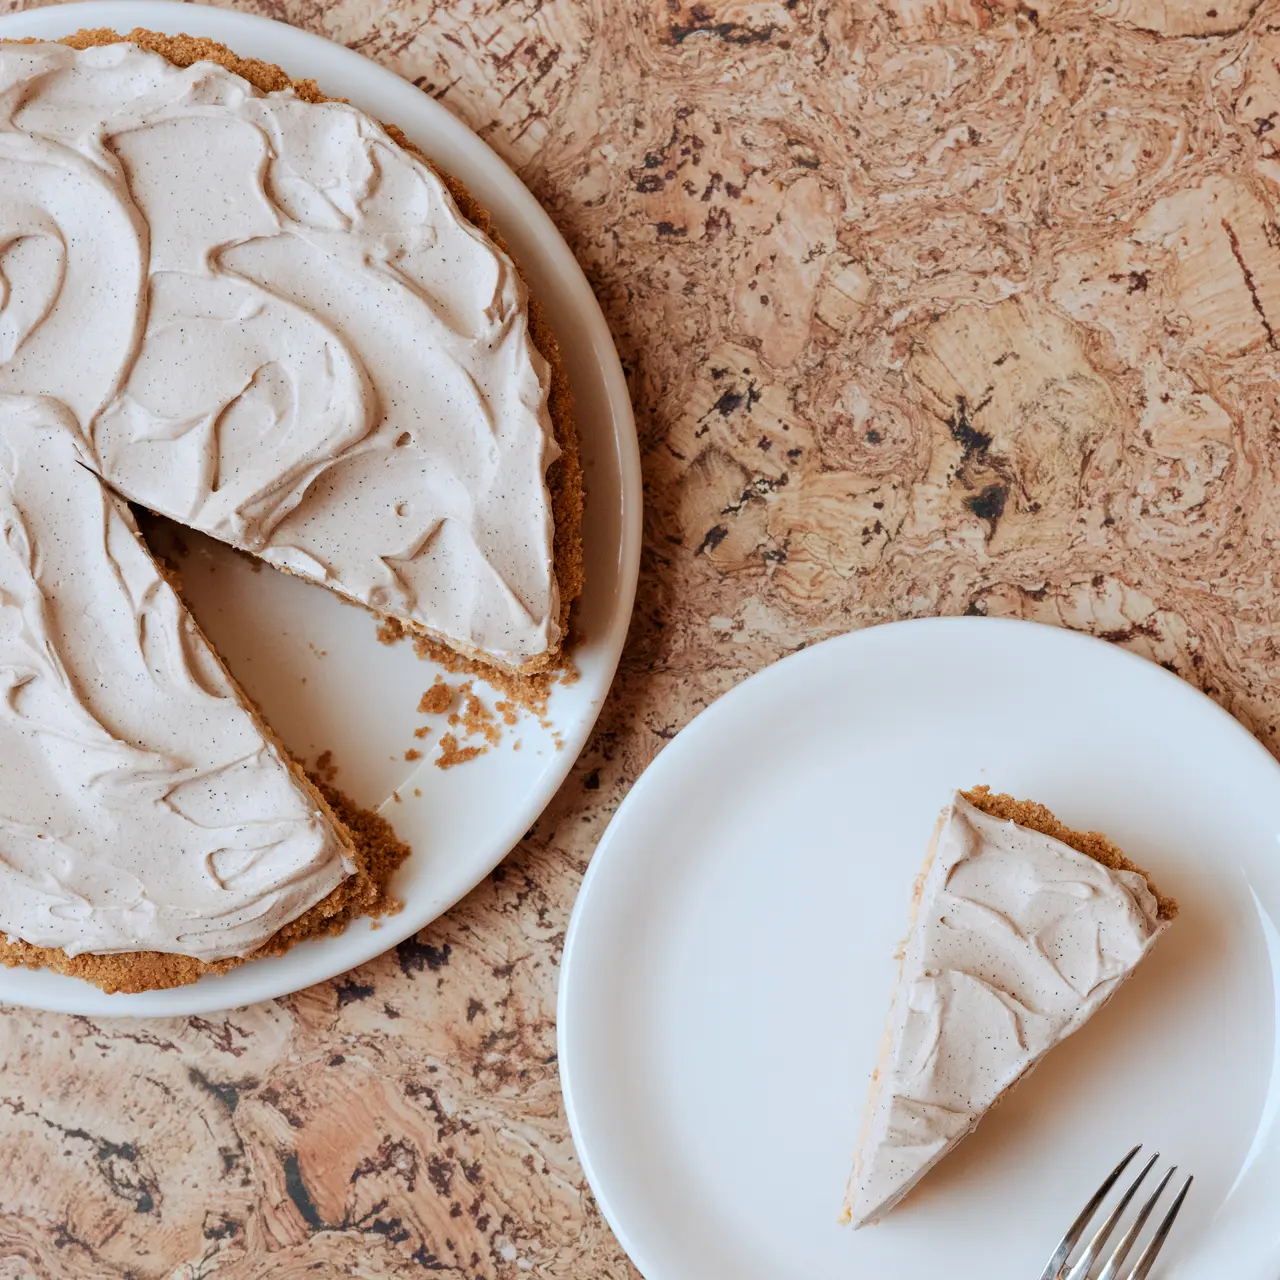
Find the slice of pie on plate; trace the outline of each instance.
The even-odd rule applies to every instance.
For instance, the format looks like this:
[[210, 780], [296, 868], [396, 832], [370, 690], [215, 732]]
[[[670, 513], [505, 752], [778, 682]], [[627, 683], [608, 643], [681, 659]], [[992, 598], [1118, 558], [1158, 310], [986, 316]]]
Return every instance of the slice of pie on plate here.
[[1071, 831], [1042, 806], [978, 788], [955, 795], [942, 814], [916, 891], [912, 927], [871, 1093], [860, 1147], [845, 1200], [845, 1219], [860, 1227], [878, 1221], [966, 1136], [1006, 1091], [1101, 1008], [1135, 968], [1177, 913], [1177, 903], [1159, 894], [1149, 877], [1102, 834]]

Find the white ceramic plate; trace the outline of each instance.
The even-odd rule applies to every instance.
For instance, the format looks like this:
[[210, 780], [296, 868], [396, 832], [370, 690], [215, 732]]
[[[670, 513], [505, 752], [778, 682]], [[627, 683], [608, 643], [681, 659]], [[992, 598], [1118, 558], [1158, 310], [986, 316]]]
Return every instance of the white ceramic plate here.
[[[1117, 647], [1064, 631], [1018, 622], [953, 619], [893, 624], [839, 638], [788, 658], [733, 690], [682, 731], [632, 789], [593, 857], [568, 931], [559, 998], [560, 1064], [569, 1120], [590, 1181], [607, 1219], [648, 1280], [919, 1280], [1030, 1280], [1106, 1171], [1135, 1142], [1152, 1144], [1197, 1178], [1159, 1274], [1190, 1280], [1276, 1280], [1280, 1270], [1280, 1147], [1275, 978], [1280, 957], [1280, 767], [1239, 724], [1185, 682]], [[1113, 1003], [1044, 1062], [882, 1225], [855, 1233], [836, 1222], [893, 983], [911, 893], [937, 813], [954, 788], [983, 783], [1049, 804], [1069, 824], [1108, 832], [1182, 902], [1180, 919]]]
[[257, 573], [231, 552], [198, 538], [184, 568], [185, 591], [200, 622], [287, 745], [310, 760], [331, 747], [341, 787], [362, 805], [382, 808], [415, 851], [393, 886], [406, 907], [375, 929], [360, 921], [339, 937], [300, 945], [283, 957], [253, 962], [227, 975], [171, 991], [108, 997], [87, 984], [48, 973], [0, 969], [0, 1001], [97, 1016], [120, 1014], [173, 1015], [223, 1009], [281, 995], [335, 975], [395, 945], [454, 904], [494, 867], [536, 820], [584, 744], [611, 682], [630, 616], [638, 566], [641, 499], [638, 453], [628, 392], [605, 321], [583, 274], [549, 218], [519, 180], [490, 149], [430, 96], [350, 50], [288, 26], [248, 15], [188, 4], [104, 0], [32, 11], [0, 19], [0, 37], [59, 37], [83, 27], [143, 28], [212, 37], [245, 54], [277, 63], [404, 130], [442, 168], [460, 178], [493, 215], [559, 336], [574, 394], [588, 494], [584, 535], [587, 583], [579, 614], [586, 641], [574, 654], [582, 679], [552, 695], [547, 729], [528, 718], [505, 734], [499, 748], [462, 767], [441, 772], [430, 759], [406, 764], [404, 752], [414, 746], [415, 705], [437, 670], [403, 645], [387, 648], [376, 641], [374, 619], [324, 591], [271, 572]]

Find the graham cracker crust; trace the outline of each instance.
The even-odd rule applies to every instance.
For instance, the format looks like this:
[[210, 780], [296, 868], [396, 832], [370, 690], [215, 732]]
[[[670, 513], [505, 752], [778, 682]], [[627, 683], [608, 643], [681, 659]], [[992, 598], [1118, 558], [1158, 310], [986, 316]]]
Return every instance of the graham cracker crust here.
[[[358, 870], [320, 902], [289, 923], [249, 956], [209, 963], [188, 956], [150, 951], [71, 957], [65, 951], [0, 939], [0, 964], [10, 967], [46, 968], [93, 983], [107, 993], [134, 993], [187, 985], [210, 973], [223, 973], [250, 959], [281, 954], [303, 939], [340, 933], [352, 919], [400, 909], [388, 892], [390, 877], [411, 851], [382, 815], [362, 809], [328, 782], [293, 761], [243, 693], [242, 700], [318, 806], [348, 838], [348, 850]], [[517, 669], [492, 663], [494, 675], [548, 675], [568, 660], [562, 652], [569, 637], [572, 606], [581, 594], [584, 574], [581, 535], [585, 492], [571, 391], [559, 346], [540, 301], [532, 295], [519, 264], [512, 259], [524, 290], [533, 345], [550, 367], [549, 411], [560, 456], [546, 473], [554, 523], [553, 563], [560, 594], [560, 645]], [[278, 65], [240, 56], [216, 41], [187, 35], [170, 36], [138, 27], [125, 34], [104, 28], [80, 30], [57, 41], [76, 50], [127, 42], [157, 54], [180, 68], [209, 60], [242, 77], [264, 93], [289, 89], [306, 102], [348, 101], [323, 95], [313, 79], [294, 79]], [[397, 144], [431, 168], [445, 184], [463, 216], [511, 258], [489, 214], [459, 180], [440, 170], [394, 124], [382, 125]], [[434, 649], [447, 647], [430, 632], [386, 619]], [[38, 43], [28, 38], [11, 43]]]
[[1174, 919], [1179, 909], [1176, 900], [1160, 893], [1149, 873], [1129, 859], [1117, 845], [1101, 833], [1076, 831], [1062, 824], [1050, 810], [1037, 802], [1020, 800], [1006, 794], [993, 794], [987, 785], [960, 792], [967, 801], [986, 814], [1001, 820], [1007, 820], [1058, 840], [1080, 853], [1111, 869], [1134, 872], [1143, 876], [1158, 905], [1158, 918], [1167, 921]]

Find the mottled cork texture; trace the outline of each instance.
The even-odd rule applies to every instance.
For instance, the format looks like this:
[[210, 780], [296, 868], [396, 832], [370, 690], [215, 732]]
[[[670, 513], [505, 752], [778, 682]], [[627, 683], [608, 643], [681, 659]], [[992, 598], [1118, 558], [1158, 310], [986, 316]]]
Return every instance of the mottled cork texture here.
[[609, 817], [648, 761], [706, 703], [772, 660], [835, 633], [894, 618], [971, 613], [1032, 618], [1104, 637], [1169, 667], [1214, 697], [1274, 750], [1280, 721], [1280, 606], [1272, 579], [1280, 532], [1280, 430], [1276, 410], [1280, 316], [1280, 5], [1216, 0], [854, 0], [616, 0], [262, 0], [244, 5], [360, 50], [439, 99], [510, 162], [550, 213], [585, 269], [611, 325], [635, 402], [646, 480], [646, 540], [636, 615], [615, 687], [583, 758], [541, 820], [500, 870], [452, 912], [388, 956], [300, 995], [225, 1017], [121, 1024], [12, 1011], [4, 1018], [0, 1132], [12, 1157], [0, 1174], [0, 1276], [233, 1278], [346, 1274], [368, 1277], [634, 1277], [585, 1186], [559, 1102], [553, 1010], [563, 937], [580, 877]]

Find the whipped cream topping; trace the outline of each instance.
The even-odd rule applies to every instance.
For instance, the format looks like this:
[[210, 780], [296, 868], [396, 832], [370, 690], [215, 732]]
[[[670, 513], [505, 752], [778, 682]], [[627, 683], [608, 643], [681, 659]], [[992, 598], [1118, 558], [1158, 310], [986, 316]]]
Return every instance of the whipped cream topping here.
[[1156, 901], [1141, 874], [1112, 870], [1047, 835], [986, 815], [957, 793], [944, 816], [919, 898], [862, 1143], [845, 1204], [856, 1227], [880, 1219], [975, 1126], [986, 1110], [1052, 1048], [1095, 1014], [1142, 959], [1167, 924], [1158, 919]]
[[548, 409], [548, 370], [530, 340], [525, 292], [510, 260], [461, 216], [442, 181], [366, 115], [343, 103], [304, 103], [290, 91], [266, 94], [211, 62], [181, 69], [128, 43], [76, 51], [57, 44], [0, 45], [0, 393], [56, 399], [79, 425], [84, 461], [127, 498], [478, 654], [518, 667], [548, 652], [560, 639], [546, 471], [557, 455]]
[[244, 707], [225, 672], [144, 546], [125, 502], [109, 492], [86, 464], [87, 444], [70, 412], [56, 401], [0, 396], [0, 933], [71, 954], [148, 950], [178, 952], [208, 961], [246, 954], [329, 892], [353, 869], [341, 838]]

